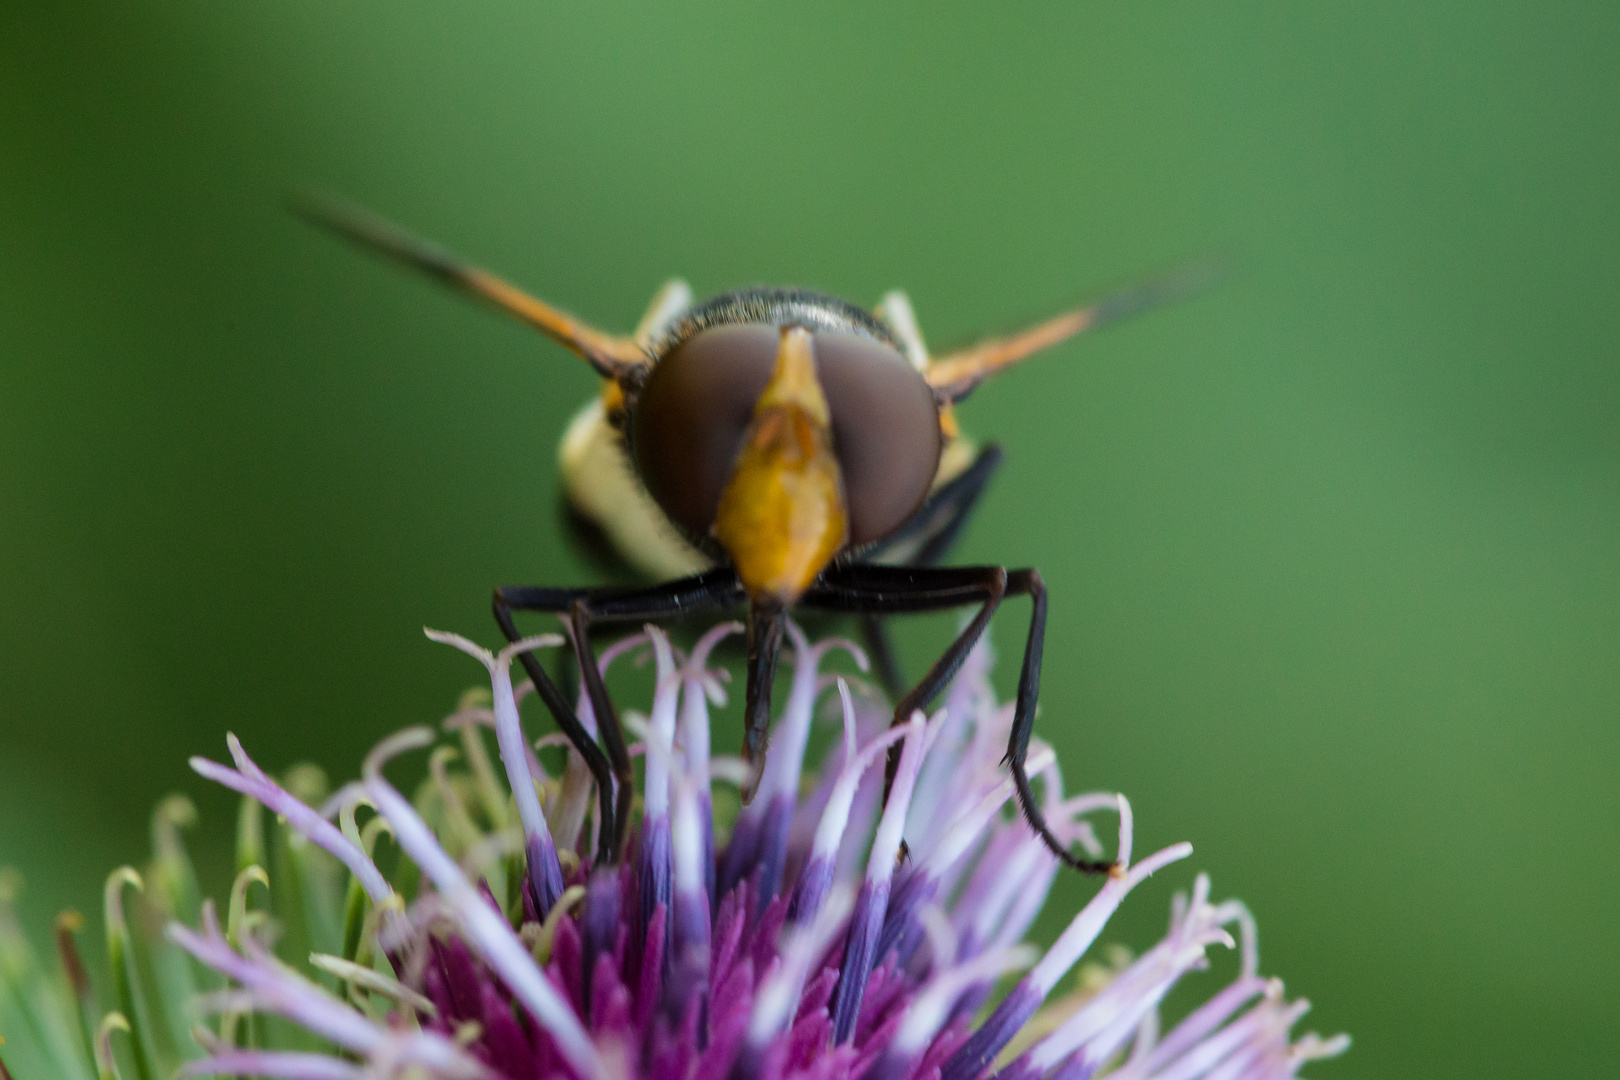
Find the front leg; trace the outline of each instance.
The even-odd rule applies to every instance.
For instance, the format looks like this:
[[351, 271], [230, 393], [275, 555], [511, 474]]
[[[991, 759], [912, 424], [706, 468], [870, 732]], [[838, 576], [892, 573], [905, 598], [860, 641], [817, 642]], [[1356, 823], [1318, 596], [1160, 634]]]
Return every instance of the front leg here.
[[630, 757], [617, 714], [605, 686], [590, 638], [592, 626], [636, 623], [717, 612], [741, 603], [744, 595], [734, 572], [724, 568], [646, 588], [599, 587], [573, 588], [508, 587], [495, 590], [494, 614], [508, 640], [520, 640], [512, 615], [514, 611], [542, 611], [567, 617], [580, 673], [607, 753], [594, 741], [532, 652], [520, 654], [522, 664], [560, 727], [585, 760], [598, 787], [600, 829], [598, 849], [605, 861], [617, 861], [627, 838], [633, 787]]
[[780, 605], [755, 604], [750, 605], [747, 623], [747, 653], [743, 751], [748, 770], [741, 794], [744, 805], [751, 803], [763, 773], [764, 760], [769, 740], [770, 711], [777, 663], [787, 618], [785, 608]]
[[[1032, 600], [1032, 612], [1023, 657], [1006, 760], [1013, 776], [1021, 810], [1034, 831], [1063, 863], [1087, 874], [1111, 873], [1114, 863], [1077, 859], [1053, 832], [1035, 801], [1025, 766], [1038, 696], [1046, 614], [1046, 589], [1038, 572], [1032, 569], [1009, 570], [992, 566], [957, 568], [913, 568], [855, 565], [829, 570], [801, 602], [807, 606], [852, 613], [882, 615], [944, 610], [976, 603], [981, 608], [919, 684], [901, 699], [893, 723], [906, 723], [914, 709], [925, 709], [955, 674], [1005, 595], [1028, 595]], [[889, 780], [898, 760], [891, 754]]]
[[[539, 696], [546, 705], [556, 723], [585, 762], [591, 773], [598, 792], [599, 830], [597, 850], [610, 856], [616, 850], [612, 844], [614, 837], [613, 769], [609, 759], [584, 727], [573, 708], [544, 669], [533, 651], [524, 651], [518, 657]], [[495, 589], [492, 605], [494, 617], [510, 644], [522, 638], [511, 613], [517, 610], [553, 610], [546, 607], [529, 607], [534, 593], [551, 591], [527, 587], [507, 587]]]

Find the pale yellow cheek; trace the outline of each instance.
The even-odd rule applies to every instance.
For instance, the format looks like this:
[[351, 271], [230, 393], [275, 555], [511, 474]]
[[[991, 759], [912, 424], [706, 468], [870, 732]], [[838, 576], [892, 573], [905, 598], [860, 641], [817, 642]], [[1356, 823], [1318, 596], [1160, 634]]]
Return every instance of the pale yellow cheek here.
[[946, 441], [935, 477], [930, 490], [936, 489], [963, 473], [974, 461], [978, 453], [978, 447], [968, 438], [958, 433]]
[[635, 569], [655, 580], [669, 580], [697, 573], [712, 566], [712, 560], [685, 540], [651, 498], [635, 474], [621, 434], [606, 419], [603, 400], [597, 397], [578, 412], [568, 427], [559, 446], [558, 461], [566, 497], [578, 512], [601, 528], [615, 550]]

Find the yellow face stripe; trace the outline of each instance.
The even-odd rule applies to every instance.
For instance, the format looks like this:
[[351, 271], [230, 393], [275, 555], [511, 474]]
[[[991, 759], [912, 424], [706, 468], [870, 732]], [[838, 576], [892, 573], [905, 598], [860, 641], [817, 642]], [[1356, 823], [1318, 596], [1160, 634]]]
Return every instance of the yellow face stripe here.
[[784, 328], [772, 378], [759, 399], [732, 474], [721, 496], [713, 533], [730, 556], [752, 599], [789, 604], [798, 598], [847, 541], [848, 525], [840, 468], [832, 449], [828, 405], [815, 374], [810, 332], [800, 327]]

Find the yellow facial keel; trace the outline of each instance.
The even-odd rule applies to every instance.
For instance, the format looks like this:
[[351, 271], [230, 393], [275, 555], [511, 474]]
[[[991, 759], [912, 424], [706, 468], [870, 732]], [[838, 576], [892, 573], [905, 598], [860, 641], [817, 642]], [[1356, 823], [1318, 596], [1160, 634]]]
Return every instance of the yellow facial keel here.
[[750, 597], [757, 602], [792, 604], [846, 543], [848, 523], [840, 469], [832, 449], [829, 410], [815, 372], [810, 332], [798, 326], [784, 328], [773, 374], [755, 406], [753, 418], [729, 480], [721, 496], [713, 533], [731, 558]]

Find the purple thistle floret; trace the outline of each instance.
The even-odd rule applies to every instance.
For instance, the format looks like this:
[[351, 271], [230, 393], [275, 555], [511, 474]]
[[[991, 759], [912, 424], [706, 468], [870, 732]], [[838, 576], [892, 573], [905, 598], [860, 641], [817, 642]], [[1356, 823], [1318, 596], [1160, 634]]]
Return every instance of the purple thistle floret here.
[[[247, 935], [240, 953], [227, 942], [210, 902], [204, 906], [201, 933], [175, 923], [168, 927], [168, 938], [199, 961], [232, 980], [242, 990], [204, 997], [199, 1003], [199, 1012], [247, 1009], [284, 1016], [341, 1049], [392, 1071], [414, 1066], [432, 1076], [476, 1080], [492, 1075], [490, 1069], [452, 1040], [432, 1030], [399, 1030], [375, 1023], [358, 1010], [278, 964], [266, 949]], [[187, 1065], [182, 1075], [197, 1076], [247, 1072], [292, 1078], [340, 1075], [335, 1061], [314, 1055], [226, 1052], [224, 1062], [215, 1057]]]
[[[990, 687], [988, 647], [975, 649], [934, 714], [888, 730], [886, 707], [819, 669], [840, 648], [864, 671], [865, 656], [839, 638], [814, 643], [790, 626], [795, 669], [755, 799], [717, 836], [714, 786], [741, 778], [740, 762], [710, 755], [709, 709], [726, 701], [710, 652], [737, 624], [723, 624], [684, 655], [652, 626], [601, 658], [650, 645], [656, 686], [645, 717], [625, 713], [644, 760], [640, 821], [622, 863], [592, 850], [590, 773], [570, 748], [560, 776], [548, 776], [523, 732], [509, 667], [518, 652], [560, 643], [553, 634], [491, 653], [458, 636], [429, 632], [485, 664], [494, 706], [480, 721], [493, 728], [507, 789], [492, 787], [492, 768], [451, 774], [439, 749], [430, 781], [410, 800], [382, 774], [391, 759], [434, 742], [433, 731], [413, 728], [385, 740], [367, 759], [360, 778], [316, 810], [270, 778], [229, 738], [235, 769], [194, 758], [196, 771], [256, 800], [350, 872], [355, 934], [344, 957], [313, 957], [321, 972], [340, 975], [346, 998], [282, 966], [251, 929], [223, 931], [210, 904], [198, 930], [172, 923], [169, 938], [229, 985], [200, 999], [200, 1012], [279, 1014], [323, 1040], [331, 1052], [243, 1046], [210, 1036], [184, 1076], [250, 1074], [304, 1080], [397, 1076], [590, 1080], [1083, 1080], [1102, 1073], [1131, 1080], [1291, 1077], [1305, 1061], [1342, 1052], [1348, 1041], [1289, 1034], [1306, 1007], [1259, 974], [1253, 919], [1239, 902], [1211, 903], [1207, 876], [1175, 900], [1167, 936], [1103, 981], [1092, 964], [1080, 989], [1060, 990], [1126, 896], [1151, 874], [1192, 854], [1190, 844], [1174, 844], [1132, 863], [1133, 815], [1123, 795], [1092, 793], [1065, 798], [1054, 754], [1037, 739], [1027, 759], [1055, 834], [1101, 858], [1092, 816], [1117, 814], [1116, 868], [1046, 951], [1024, 942], [1057, 873], [1059, 863], [1016, 812], [1012, 782], [1002, 764], [1012, 716]], [[1160, 1002], [1188, 974], [1208, 967], [1211, 946], [1239, 951], [1239, 975], [1161, 1035]], [[843, 726], [818, 766], [810, 764], [814, 721], [824, 699]], [[389, 834], [415, 879], [383, 875], [371, 853], [379, 833]], [[898, 743], [898, 769], [885, 796], [882, 762]], [[461, 805], [475, 789], [487, 805], [481, 823]], [[353, 815], [363, 805], [375, 812], [363, 834]]]

